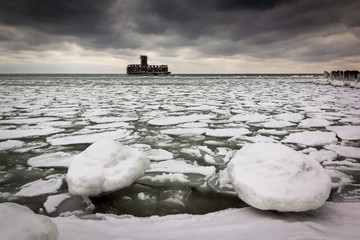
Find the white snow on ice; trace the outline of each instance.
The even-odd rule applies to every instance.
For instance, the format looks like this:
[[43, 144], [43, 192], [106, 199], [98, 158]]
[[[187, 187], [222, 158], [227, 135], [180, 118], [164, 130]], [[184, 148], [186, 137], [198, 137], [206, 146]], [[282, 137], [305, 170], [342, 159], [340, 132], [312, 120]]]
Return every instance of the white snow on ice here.
[[292, 211], [296, 212], [319, 208], [324, 204], [330, 194], [331, 186], [331, 180], [322, 167], [318, 162], [303, 154], [281, 144], [265, 143], [255, 143], [246, 145], [236, 153], [227, 166], [228, 172], [234, 187], [240, 198], [245, 202], [254, 207], [265, 210]]
[[60, 234], [59, 240], [79, 239], [96, 240], [100, 239], [104, 240], [119, 239], [165, 240], [166, 239], [178, 240], [183, 239], [204, 239], [211, 240], [222, 239], [235, 240], [240, 238], [251, 239], [267, 239], [271, 240], [288, 239], [340, 239], [354, 240], [358, 239], [360, 232], [360, 203], [329, 203], [319, 209], [304, 213], [297, 213], [279, 214], [267, 211], [260, 211], [250, 207], [238, 209], [229, 209], [203, 215], [190, 215], [186, 214], [176, 215], [170, 215], [161, 217], [155, 216], [144, 218], [138, 218], [129, 216], [119, 217], [114, 215], [96, 214], [97, 219], [93, 220], [89, 219], [85, 220], [80, 219], [74, 216], [51, 218], [57, 225]]
[[332, 144], [330, 145], [325, 146], [326, 149], [333, 151], [342, 156], [352, 158], [360, 159], [360, 148], [353, 147], [349, 146], [345, 146]]
[[130, 136], [130, 131], [122, 129], [119, 130], [96, 133], [79, 135], [78, 134], [70, 135], [64, 135], [49, 137], [45, 140], [52, 145], [65, 145], [94, 143], [100, 139], [105, 139], [103, 138], [111, 139], [115, 140], [125, 138]]
[[48, 153], [28, 159], [27, 164], [33, 167], [69, 167], [70, 164], [77, 153], [57, 152], [53, 152], [55, 153]]
[[97, 195], [105, 192], [114, 191], [130, 185], [149, 167], [149, 158], [142, 152], [140, 150], [123, 145], [115, 141], [108, 139], [103, 139], [96, 142], [74, 158], [68, 170], [66, 178], [70, 193], [74, 195], [89, 196]]
[[64, 194], [52, 195], [48, 196], [46, 201], [44, 203], [44, 207], [47, 213], [50, 213], [55, 212], [60, 203], [69, 198], [71, 198], [71, 195], [68, 193], [62, 193]]
[[45, 136], [60, 132], [63, 130], [54, 128], [51, 127], [46, 127], [48, 128], [35, 129], [37, 128], [29, 129], [24, 129], [4, 130], [0, 130], [0, 140], [16, 139], [25, 138], [36, 137], [41, 136]]
[[282, 142], [287, 143], [294, 143], [303, 145], [308, 146], [320, 146], [330, 144], [337, 141], [336, 134], [332, 132], [311, 131], [306, 131], [302, 132], [292, 133], [285, 138]]
[[327, 130], [335, 132], [338, 137], [344, 140], [360, 140], [360, 126], [327, 126], [326, 128]]
[[32, 197], [56, 192], [62, 185], [62, 179], [54, 179], [44, 180], [40, 179], [26, 184], [21, 187], [21, 190], [16, 193], [15, 196], [22, 197]]
[[23, 147], [26, 144], [22, 141], [16, 140], [6, 140], [8, 141], [4, 141], [0, 142], [0, 151], [14, 150], [15, 149]]
[[59, 235], [57, 227], [55, 223], [49, 217], [33, 213], [30, 209], [24, 206], [14, 203], [0, 203], [0, 239], [5, 240], [28, 240], [32, 239], [45, 240], [57, 240]]

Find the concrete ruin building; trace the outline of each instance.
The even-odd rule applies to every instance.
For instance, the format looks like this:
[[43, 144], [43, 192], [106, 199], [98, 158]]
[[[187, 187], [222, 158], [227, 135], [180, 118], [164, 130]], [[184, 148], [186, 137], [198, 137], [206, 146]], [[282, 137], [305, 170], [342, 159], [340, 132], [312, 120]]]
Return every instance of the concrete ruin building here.
[[140, 57], [141, 61], [139, 62], [142, 64], [129, 64], [127, 67], [127, 74], [134, 75], [167, 75], [171, 73], [168, 70], [168, 66], [166, 65], [148, 65], [148, 57], [145, 55], [141, 55]]

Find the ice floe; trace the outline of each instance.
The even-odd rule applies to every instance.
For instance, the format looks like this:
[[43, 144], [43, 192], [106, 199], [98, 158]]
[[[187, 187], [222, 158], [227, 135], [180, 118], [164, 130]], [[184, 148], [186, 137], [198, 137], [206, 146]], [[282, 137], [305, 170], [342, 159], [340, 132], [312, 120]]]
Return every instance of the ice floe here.
[[99, 124], [100, 123], [106, 123], [123, 122], [129, 122], [136, 121], [139, 119], [136, 117], [90, 117], [89, 121], [95, 123]]
[[306, 131], [302, 132], [292, 133], [285, 138], [282, 142], [287, 143], [294, 143], [307, 146], [321, 146], [325, 145], [330, 144], [337, 141], [336, 134], [332, 132], [311, 131]]
[[207, 137], [208, 136], [225, 138], [232, 137], [240, 135], [244, 135], [252, 133], [251, 132], [251, 131], [245, 128], [226, 128], [224, 129], [211, 129], [206, 132]]
[[276, 128], [276, 129], [289, 127], [294, 126], [297, 124], [288, 121], [282, 120], [271, 119], [267, 121], [259, 124], [261, 126], [267, 128]]
[[240, 198], [251, 206], [264, 210], [293, 211], [305, 211], [322, 207], [330, 194], [331, 186], [331, 180], [319, 163], [307, 156], [281, 144], [265, 143], [255, 143], [246, 145], [234, 155], [233, 159], [229, 163], [227, 168], [234, 187]]
[[257, 113], [253, 113], [249, 114], [239, 114], [234, 116], [229, 119], [229, 121], [237, 122], [241, 122], [254, 123], [267, 121], [269, 118], [269, 116]]
[[168, 160], [173, 158], [173, 153], [170, 152], [163, 149], [153, 149], [146, 151], [146, 152], [150, 160], [157, 161], [161, 161]]
[[53, 152], [55, 153], [48, 153], [28, 159], [27, 164], [33, 167], [69, 167], [70, 164], [77, 153], [57, 152]]
[[257, 131], [259, 133], [265, 135], [283, 136], [288, 134], [288, 131], [284, 130], [267, 129], [266, 129], [261, 129]]
[[310, 118], [308, 119], [303, 120], [299, 123], [299, 127], [304, 128], [320, 127], [324, 127], [328, 126], [332, 124], [333, 123], [325, 119], [317, 118]]
[[162, 126], [175, 125], [183, 123], [194, 122], [201, 120], [210, 119], [215, 117], [215, 115], [211, 115], [191, 114], [193, 115], [189, 115], [177, 116], [167, 117], [156, 119], [155, 119], [148, 121], [148, 124], [156, 126]]
[[131, 132], [127, 130], [123, 129], [118, 130], [114, 131], [109, 131], [97, 133], [84, 134], [64, 135], [57, 135], [50, 137], [49, 137], [45, 140], [52, 145], [63, 145], [82, 144], [86, 144], [93, 143], [101, 139], [107, 138], [108, 139], [112, 139], [114, 140], [126, 138], [130, 136]]
[[68, 193], [65, 193], [61, 194], [48, 196], [46, 201], [44, 203], [44, 207], [47, 212], [47, 213], [51, 213], [56, 211], [56, 209], [59, 205], [62, 202], [66, 199], [71, 198], [71, 195]]
[[146, 172], [155, 172], [176, 173], [192, 173], [201, 174], [207, 177], [207, 178], [211, 176], [215, 173], [215, 167], [211, 166], [201, 166], [192, 164], [185, 161], [173, 160], [166, 160], [168, 161], [164, 161], [151, 163], [151, 168]]
[[58, 240], [59, 235], [58, 230], [56, 225], [49, 217], [37, 214], [36, 214], [26, 207], [15, 203], [0, 203], [0, 239], [9, 240], [28, 240], [32, 239], [51, 240]]
[[207, 128], [175, 128], [173, 129], [169, 129], [161, 130], [161, 133], [166, 134], [172, 136], [186, 136], [199, 135], [204, 134], [210, 130]]
[[335, 132], [338, 137], [344, 140], [360, 140], [360, 126], [327, 126], [326, 128], [327, 130]]
[[40, 179], [26, 184], [21, 187], [21, 190], [16, 193], [15, 196], [20, 197], [32, 197], [56, 192], [62, 185], [62, 179], [54, 179], [44, 180]]
[[127, 186], [134, 182], [138, 177], [142, 175], [149, 166], [149, 159], [144, 153], [138, 150], [109, 139], [104, 139], [96, 142], [74, 158], [68, 170], [66, 178], [70, 193], [74, 195], [89, 196], [99, 195], [104, 192], [108, 192], [117, 190]]
[[330, 145], [325, 146], [326, 149], [333, 151], [342, 156], [345, 157], [360, 159], [360, 148], [353, 147], [349, 146], [345, 146], [332, 144]]
[[276, 115], [273, 117], [278, 120], [280, 120], [292, 122], [297, 123], [304, 119], [304, 115], [299, 113], [284, 113]]
[[50, 127], [46, 128], [38, 129], [35, 128], [29, 129], [24, 129], [4, 130], [0, 130], [0, 140], [16, 139], [25, 138], [36, 137], [41, 136], [45, 136], [61, 132], [63, 130]]
[[14, 150], [15, 149], [23, 147], [26, 144], [22, 141], [16, 140], [6, 140], [8, 141], [4, 141], [0, 142], [0, 151]]
[[319, 151], [315, 149], [314, 150], [309, 152], [309, 156], [320, 163], [326, 161], [332, 161], [336, 159], [338, 155], [336, 152], [331, 151], [323, 149], [319, 150]]

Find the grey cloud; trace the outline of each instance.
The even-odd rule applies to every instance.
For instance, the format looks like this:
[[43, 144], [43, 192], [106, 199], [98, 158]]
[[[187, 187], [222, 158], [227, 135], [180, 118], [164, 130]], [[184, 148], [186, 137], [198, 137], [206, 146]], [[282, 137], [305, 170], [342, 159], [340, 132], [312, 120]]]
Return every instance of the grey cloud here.
[[[329, 58], [334, 58], [348, 54], [358, 54], [358, 50], [350, 50], [359, 42], [360, 34], [360, 18], [358, 14], [360, 7], [360, 2], [356, 0], [339, 1], [335, 0], [222, 0], [198, 0], [194, 1], [186, 0], [177, 1], [167, 0], [114, 0], [98, 1], [76, 0], [0, 0], [0, 25], [11, 28], [10, 32], [0, 34], [0, 42], [5, 42], [14, 49], [29, 48], [45, 48], [57, 42], [72, 41], [88, 49], [99, 49], [104, 51], [138, 49], [158, 50], [162, 52], [164, 48], [171, 50], [188, 47], [198, 51], [204, 56], [229, 56], [241, 54], [257, 58], [271, 58], [275, 57], [300, 61], [309, 61], [313, 60], [324, 61]], [[351, 32], [356, 40], [345, 40], [340, 45], [333, 42], [312, 42], [308, 39], [325, 37], [337, 34], [345, 34]]]

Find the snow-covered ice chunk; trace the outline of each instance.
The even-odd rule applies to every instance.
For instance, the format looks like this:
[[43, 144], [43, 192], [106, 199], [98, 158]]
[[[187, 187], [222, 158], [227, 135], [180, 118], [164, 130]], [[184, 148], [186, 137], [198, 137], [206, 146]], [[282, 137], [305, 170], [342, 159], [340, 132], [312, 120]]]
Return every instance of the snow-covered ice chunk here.
[[337, 141], [336, 134], [332, 132], [311, 131], [303, 131], [305, 132], [300, 132], [292, 133], [285, 138], [282, 142], [289, 143], [294, 143], [307, 146], [320, 146], [328, 144], [330, 144]]
[[28, 240], [32, 239], [47, 240], [57, 240], [59, 235], [58, 230], [56, 225], [49, 217], [33, 213], [30, 209], [24, 206], [14, 203], [7, 202], [9, 203], [0, 203], [0, 239], [9, 240]]
[[220, 170], [219, 173], [216, 174], [209, 179], [208, 182], [207, 182], [210, 189], [215, 192], [221, 194], [233, 196], [237, 196], [237, 194], [235, 191], [230, 178], [226, 169], [222, 170]]
[[360, 148], [353, 147], [349, 146], [345, 146], [332, 144], [330, 145], [325, 146], [326, 149], [333, 151], [342, 156], [352, 158], [360, 159]]
[[68, 170], [66, 178], [69, 188], [69, 192], [74, 195], [89, 196], [99, 195], [104, 192], [114, 191], [130, 185], [149, 167], [149, 158], [142, 152], [140, 150], [123, 145], [115, 141], [108, 139], [104, 139], [94, 143], [81, 153], [74, 158]]
[[6, 140], [8, 141], [4, 141], [0, 142], [0, 151], [4, 151], [16, 149], [21, 147], [25, 145], [26, 144], [22, 141], [16, 140]]
[[65, 193], [61, 194], [48, 196], [46, 201], [44, 202], [44, 206], [47, 212], [47, 213], [51, 213], [55, 211], [59, 204], [65, 200], [66, 199], [71, 198], [71, 195], [68, 193]]
[[40, 179], [26, 184], [22, 186], [20, 191], [15, 194], [15, 196], [22, 197], [30, 197], [39, 196], [44, 194], [53, 193], [57, 191], [62, 185], [62, 179], [54, 179], [44, 180]]
[[45, 136], [49, 135], [63, 131], [63, 130], [50, 127], [46, 128], [38, 129], [32, 128], [34, 129], [24, 129], [4, 130], [0, 130], [0, 140], [12, 139], [27, 138], [32, 137]]
[[66, 135], [49, 137], [45, 140], [52, 145], [65, 145], [80, 144], [84, 144], [93, 143], [101, 139], [107, 138], [108, 139], [113, 139], [113, 140], [125, 138], [129, 136], [130, 136], [130, 131], [123, 129], [118, 129], [120, 130], [88, 134], [78, 135]]
[[215, 115], [209, 115], [194, 114], [190, 115], [178, 116], [170, 117], [166, 117], [158, 119], [155, 119], [148, 121], [148, 124], [156, 126], [165, 126], [181, 124], [181, 123], [196, 122], [196, 121], [210, 119], [215, 117]]
[[52, 153], [48, 153], [28, 159], [27, 164], [33, 167], [69, 167], [69, 166], [75, 155], [75, 153], [59, 152], [56, 152]]
[[303, 154], [281, 144], [265, 143], [255, 143], [246, 145], [236, 153], [230, 162], [227, 167], [228, 172], [238, 196], [245, 202], [254, 207], [265, 210], [292, 211], [296, 212], [319, 208], [324, 204], [330, 194], [331, 186], [331, 180], [322, 167], [318, 162]]
[[360, 140], [360, 126], [327, 126], [326, 128], [327, 130], [335, 132], [338, 137], [344, 140]]
[[152, 149], [146, 152], [150, 160], [158, 161], [162, 161], [172, 159], [173, 157], [173, 153], [170, 152], [163, 149]]
[[318, 118], [312, 118], [303, 120], [299, 123], [299, 127], [304, 128], [320, 127], [324, 127], [328, 126], [332, 124], [332, 122], [328, 121], [329, 120]]
[[251, 131], [245, 128], [226, 128], [224, 129], [212, 129], [206, 132], [206, 136], [219, 137], [225, 138], [228, 137], [234, 137], [234, 136], [250, 134], [251, 132]]

